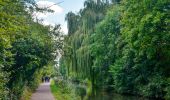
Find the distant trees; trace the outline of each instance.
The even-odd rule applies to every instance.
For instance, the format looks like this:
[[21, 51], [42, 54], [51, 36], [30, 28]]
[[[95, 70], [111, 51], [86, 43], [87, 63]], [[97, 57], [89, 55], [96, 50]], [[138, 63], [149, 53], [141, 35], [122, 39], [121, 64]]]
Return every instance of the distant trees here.
[[[107, 86], [113, 86], [115, 92], [123, 93], [127, 93], [140, 95], [148, 97], [163, 98], [169, 99], [169, 86], [170, 88], [169, 82], [170, 74], [169, 76], [170, 56], [170, 42], [169, 35], [170, 37], [168, 22], [169, 24], [169, 1], [167, 0], [161, 1], [163, 0], [150, 1], [152, 0], [144, 0], [140, 1], [136, 0], [112, 0], [112, 3], [107, 3], [109, 2], [99, 0], [95, 1], [91, 0], [86, 0], [84, 4], [84, 8], [80, 10], [79, 14], [76, 14], [80, 17], [75, 19], [77, 20], [74, 22], [79, 23], [78, 27], [69, 29], [70, 30], [74, 29], [72, 35], [66, 36], [64, 44], [64, 54], [61, 60], [61, 68], [65, 68], [65, 75], [71, 78], [75, 78], [79, 80], [89, 79], [93, 86], [101, 87], [106, 85]], [[71, 13], [76, 16], [75, 14]]]

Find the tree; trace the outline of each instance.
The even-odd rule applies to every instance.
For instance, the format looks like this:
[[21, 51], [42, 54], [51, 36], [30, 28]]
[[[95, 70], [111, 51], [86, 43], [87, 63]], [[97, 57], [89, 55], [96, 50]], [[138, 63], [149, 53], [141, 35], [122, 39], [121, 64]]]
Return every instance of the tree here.
[[33, 90], [38, 86], [42, 73], [41, 73], [43, 68], [54, 61], [56, 54], [56, 40], [54, 40], [54, 36], [56, 36], [56, 32], [54, 30], [52, 33], [51, 29], [53, 29], [57, 30], [57, 29], [49, 27], [50, 26], [43, 26], [39, 21], [35, 22], [30, 11], [28, 9], [32, 7], [35, 7], [35, 3], [34, 0], [15, 0], [13, 1], [8, 0], [4, 1], [0, 1], [0, 35], [0, 99], [4, 100], [9, 99], [15, 100], [19, 100], [22, 96], [25, 90], [25, 89], [30, 88], [28, 89]]

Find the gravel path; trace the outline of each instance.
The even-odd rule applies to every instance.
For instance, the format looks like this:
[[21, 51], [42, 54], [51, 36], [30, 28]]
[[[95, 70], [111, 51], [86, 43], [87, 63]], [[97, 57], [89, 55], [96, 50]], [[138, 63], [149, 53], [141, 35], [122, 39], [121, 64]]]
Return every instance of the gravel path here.
[[43, 85], [42, 83], [33, 95], [32, 94], [31, 100], [55, 100], [50, 90], [50, 83], [43, 83]]

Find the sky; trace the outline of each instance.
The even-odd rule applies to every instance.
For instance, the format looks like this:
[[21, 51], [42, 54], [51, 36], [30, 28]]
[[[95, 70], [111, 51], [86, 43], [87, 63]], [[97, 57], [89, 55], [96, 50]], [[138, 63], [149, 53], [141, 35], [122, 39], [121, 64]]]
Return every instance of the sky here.
[[[66, 35], [68, 31], [67, 28], [67, 24], [65, 20], [65, 15], [70, 11], [74, 12], [78, 12], [82, 7], [83, 9], [83, 6], [84, 0], [36, 0], [37, 4], [40, 8], [46, 7], [50, 7], [50, 9], [51, 9], [55, 12], [53, 13], [45, 13], [47, 14], [37, 13], [35, 14], [37, 18], [45, 20], [43, 21], [44, 25], [50, 25], [61, 24], [62, 31], [63, 31]], [[63, 2], [58, 5], [53, 5], [60, 2]]]

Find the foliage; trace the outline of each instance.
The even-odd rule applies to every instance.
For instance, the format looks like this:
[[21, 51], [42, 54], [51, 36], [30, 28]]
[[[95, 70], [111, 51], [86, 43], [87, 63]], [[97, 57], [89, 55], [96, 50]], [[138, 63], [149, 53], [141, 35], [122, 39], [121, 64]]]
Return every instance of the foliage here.
[[132, 94], [141, 95], [146, 97], [161, 98], [165, 98], [169, 99], [169, 79], [170, 75], [169, 72], [170, 51], [169, 15], [169, 1], [167, 0], [124, 0], [112, 0], [112, 4], [104, 0], [86, 0], [84, 3], [84, 8], [80, 10], [78, 14], [74, 14], [73, 12], [68, 13], [66, 17], [68, 23], [69, 35], [64, 37], [64, 41], [63, 52], [62, 57], [60, 61], [60, 69], [65, 77], [70, 79], [83, 80], [87, 79], [91, 81], [92, 85], [92, 89], [97, 87], [101, 88], [108, 87], [113, 87], [114, 91], [120, 93]]
[[[168, 16], [167, 7], [168, 1], [166, 1], [162, 2], [158, 0], [154, 2], [150, 1], [143, 1], [139, 2], [134, 0], [130, 1], [123, 0], [121, 6], [121, 8], [122, 16], [120, 21], [121, 25], [121, 35], [122, 41], [126, 43], [122, 49], [122, 52], [119, 59], [117, 60], [113, 66], [115, 70], [117, 75], [113, 74], [114, 78], [118, 77], [118, 82], [115, 83], [115, 87], [122, 89], [126, 89], [125, 90], [121, 90], [121, 92], [129, 93], [134, 92], [134, 94], [138, 94], [146, 96], [160, 98], [158, 97], [163, 98], [164, 94], [165, 94], [164, 89], [167, 85], [165, 81], [168, 75], [169, 78], [168, 72], [164, 70], [168, 70], [169, 62], [168, 64], [169, 59], [167, 50], [169, 49], [169, 41], [164, 37], [167, 37], [169, 33], [168, 34], [167, 25], [167, 21], [166, 23]], [[120, 84], [120, 81], [124, 83]], [[119, 84], [118, 87], [116, 84]], [[135, 11], [136, 13], [133, 12]]]
[[42, 70], [45, 66], [49, 66], [49, 64], [53, 64], [56, 54], [56, 49], [54, 48], [58, 47], [54, 44], [58, 41], [53, 39], [55, 35], [56, 37], [56, 32], [59, 28], [47, 26], [43, 26], [40, 21], [36, 21], [32, 18], [31, 7], [35, 7], [36, 6], [34, 0], [7, 0], [3, 1], [1, 0], [0, 3], [0, 58], [0, 99], [5, 100], [19, 100], [22, 96], [27, 87], [31, 90], [35, 90], [40, 82], [42, 74]]
[[71, 87], [70, 84], [66, 82], [62, 81], [64, 80], [57, 81], [57, 82], [53, 80], [50, 86], [51, 88], [51, 90], [54, 96], [57, 100], [64, 100], [62, 99], [67, 100], [80, 100], [80, 96], [79, 98], [76, 94], [75, 96], [75, 92], [72, 85]]
[[[78, 14], [73, 14], [75, 13], [70, 12], [66, 15], [66, 19], [68, 23], [69, 35], [67, 36], [65, 36], [64, 42], [63, 55], [61, 59], [60, 65], [61, 65], [60, 69], [66, 74], [68, 75], [64, 75], [71, 78], [82, 79], [80, 78], [84, 79], [88, 78], [88, 79], [93, 81], [93, 85], [95, 79], [94, 74], [95, 68], [92, 67], [93, 60], [92, 59], [91, 52], [90, 47], [91, 49], [90, 43], [92, 42], [90, 39], [90, 33], [91, 35], [94, 31], [95, 25], [99, 22], [104, 18], [105, 10], [106, 12], [106, 7], [108, 7], [108, 2], [99, 0], [96, 2], [92, 0], [86, 0], [84, 4], [84, 8], [80, 10]], [[71, 25], [74, 24], [76, 25]]]

